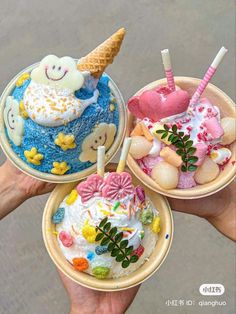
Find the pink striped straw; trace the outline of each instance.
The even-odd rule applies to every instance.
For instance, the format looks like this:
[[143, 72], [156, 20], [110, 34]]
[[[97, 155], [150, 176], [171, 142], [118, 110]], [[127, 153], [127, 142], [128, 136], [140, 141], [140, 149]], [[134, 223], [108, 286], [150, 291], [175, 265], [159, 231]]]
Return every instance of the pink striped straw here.
[[166, 76], [167, 80], [168, 87], [169, 87], [171, 91], [175, 91], [175, 86], [174, 77], [171, 65], [171, 61], [169, 51], [168, 49], [165, 49], [161, 51], [163, 64], [164, 66]]
[[196, 91], [193, 95], [190, 101], [190, 106], [192, 106], [196, 104], [199, 100], [207, 85], [215, 73], [218, 66], [221, 62], [222, 61], [225, 54], [226, 54], [227, 50], [226, 48], [222, 47], [219, 51], [212, 63], [208, 69]]

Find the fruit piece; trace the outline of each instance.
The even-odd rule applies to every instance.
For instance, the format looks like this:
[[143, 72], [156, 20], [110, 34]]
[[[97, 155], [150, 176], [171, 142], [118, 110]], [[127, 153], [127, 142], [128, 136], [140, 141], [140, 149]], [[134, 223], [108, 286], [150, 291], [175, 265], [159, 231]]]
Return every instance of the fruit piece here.
[[226, 148], [221, 148], [217, 150], [212, 150], [212, 152], [210, 154], [210, 158], [216, 163], [220, 165], [222, 165], [228, 162], [231, 157], [232, 154], [230, 150]]
[[130, 153], [134, 159], [140, 159], [148, 155], [149, 152], [152, 146], [152, 143], [142, 136], [133, 136], [132, 139], [132, 141], [130, 149]]
[[224, 131], [224, 135], [223, 135], [221, 143], [224, 145], [226, 145], [230, 144], [236, 140], [236, 119], [231, 117], [226, 117], [221, 119], [221, 125]]
[[177, 187], [179, 174], [178, 173], [178, 169], [172, 165], [164, 161], [161, 161], [154, 167], [151, 173], [151, 176], [157, 184], [159, 184], [162, 188], [167, 189], [173, 189]]
[[171, 141], [168, 141], [168, 136], [169, 138], [170, 132], [167, 137], [163, 138], [163, 139], [161, 138], [163, 134], [160, 134], [156, 132], [159, 130], [164, 130], [164, 126], [163, 125], [159, 123], [155, 123], [152, 129], [151, 130], [153, 135], [157, 138], [162, 142], [166, 144], [167, 145], [171, 145]]
[[179, 167], [182, 163], [182, 159], [175, 151], [168, 147], [164, 147], [161, 151], [160, 153], [160, 157], [161, 157], [167, 162], [172, 165], [176, 167]]
[[220, 172], [218, 165], [208, 157], [206, 157], [202, 165], [198, 167], [194, 177], [195, 181], [199, 184], [204, 184], [210, 182], [216, 178], [219, 174], [219, 170]]

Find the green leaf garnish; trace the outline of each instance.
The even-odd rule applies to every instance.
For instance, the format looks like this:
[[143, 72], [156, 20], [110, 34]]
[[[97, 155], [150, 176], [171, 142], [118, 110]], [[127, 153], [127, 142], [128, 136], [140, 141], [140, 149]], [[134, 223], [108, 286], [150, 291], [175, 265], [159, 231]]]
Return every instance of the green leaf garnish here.
[[[184, 164], [180, 167], [183, 172], [190, 171], [194, 171], [197, 169], [197, 165], [192, 165], [197, 162], [198, 159], [199, 158], [193, 155], [196, 151], [196, 149], [193, 145], [193, 141], [191, 140], [189, 135], [185, 135], [181, 130], [179, 133], [177, 125], [175, 124], [170, 128], [166, 125], [164, 123], [164, 130], [158, 130], [157, 133], [163, 134], [160, 139], [164, 139], [168, 134], [168, 140], [177, 148], [176, 153], [181, 157]], [[161, 131], [163, 132], [158, 132]]]
[[104, 236], [104, 234], [102, 233], [98, 233], [96, 236], [95, 241], [100, 241]]
[[131, 255], [133, 251], [133, 246], [128, 247], [129, 241], [127, 240], [122, 240], [123, 238], [123, 232], [119, 232], [117, 228], [116, 227], [112, 227], [110, 222], [107, 222], [108, 218], [107, 217], [102, 220], [98, 226], [96, 226], [96, 229], [98, 233], [96, 237], [95, 241], [101, 241], [100, 245], [107, 245], [108, 252], [110, 252], [111, 256], [115, 258], [117, 262], [121, 262], [122, 268], [127, 268], [130, 264], [131, 263], [136, 263], [139, 257], [136, 255]]

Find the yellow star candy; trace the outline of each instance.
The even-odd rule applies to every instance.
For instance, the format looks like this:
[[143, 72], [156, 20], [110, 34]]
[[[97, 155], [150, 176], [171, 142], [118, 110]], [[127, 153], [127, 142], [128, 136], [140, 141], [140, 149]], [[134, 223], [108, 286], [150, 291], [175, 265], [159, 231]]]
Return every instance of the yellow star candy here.
[[24, 119], [27, 119], [29, 117], [27, 112], [25, 108], [23, 100], [21, 100], [19, 104], [19, 108], [20, 114]]
[[63, 151], [65, 151], [69, 149], [72, 149], [76, 147], [76, 145], [74, 141], [75, 140], [74, 135], [65, 135], [65, 134], [60, 132], [54, 142], [55, 142], [55, 144], [61, 147]]
[[70, 166], [68, 166], [66, 162], [60, 162], [62, 163], [57, 162], [53, 162], [53, 167], [55, 167], [51, 169], [51, 172], [52, 174], [61, 175], [65, 174], [70, 168]]
[[38, 153], [37, 149], [34, 147], [32, 147], [30, 151], [26, 150], [25, 152], [24, 150], [24, 154], [28, 162], [33, 164], [36, 165], [41, 165], [41, 160], [45, 157], [42, 154]]
[[24, 73], [17, 79], [19, 80], [17, 80], [15, 85], [18, 87], [22, 86], [26, 80], [28, 80], [30, 77], [30, 73]]

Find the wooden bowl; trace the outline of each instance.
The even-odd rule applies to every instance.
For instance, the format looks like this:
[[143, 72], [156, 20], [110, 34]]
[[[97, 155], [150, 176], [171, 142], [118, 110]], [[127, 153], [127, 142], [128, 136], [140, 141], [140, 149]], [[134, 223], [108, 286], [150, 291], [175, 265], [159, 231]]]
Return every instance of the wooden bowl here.
[[[77, 182], [58, 185], [51, 194], [44, 209], [42, 224], [42, 228], [44, 243], [51, 258], [59, 270], [63, 272], [64, 274], [77, 283], [89, 288], [102, 291], [114, 291], [123, 290], [137, 285], [146, 280], [155, 273], [164, 261], [169, 251], [172, 242], [173, 234], [173, 220], [170, 207], [166, 198], [156, 193], [145, 187], [145, 191], [157, 208], [160, 214], [161, 222], [161, 231], [155, 248], [148, 261], [147, 261], [138, 269], [127, 276], [114, 279], [106, 279], [100, 280], [88, 274], [82, 272], [76, 271], [70, 263], [65, 258], [58, 244], [57, 239], [53, 231], [55, 231], [55, 226], [52, 222], [52, 216], [57, 209], [64, 198], [79, 182]], [[107, 167], [107, 171], [114, 171], [116, 166], [115, 164], [111, 164]], [[137, 185], [141, 183], [137, 178], [133, 176], [133, 183]]]
[[[187, 189], [173, 189], [167, 190], [162, 188], [149, 176], [143, 172], [133, 157], [129, 154], [127, 161], [128, 166], [137, 178], [145, 185], [154, 191], [167, 196], [180, 199], [195, 199], [208, 196], [219, 191], [225, 187], [235, 178], [236, 172], [236, 164], [231, 162], [236, 160], [236, 141], [229, 146], [232, 153], [231, 159], [224, 169], [215, 180], [206, 184]], [[221, 90], [212, 84], [208, 84], [207, 88], [203, 94], [203, 97], [207, 97], [211, 102], [219, 107], [222, 117], [230, 116], [231, 117], [236, 117], [236, 113], [235, 104], [229, 96], [228, 96]], [[191, 96], [195, 92], [201, 80], [196, 78], [184, 77], [175, 77], [175, 83], [182, 89], [187, 91]], [[166, 85], [166, 79], [160, 79], [147, 85], [138, 91], [135, 95], [140, 95], [143, 91], [155, 88], [159, 85]], [[133, 127], [134, 118], [131, 113], [128, 113], [128, 120], [127, 135], [130, 135]]]
[[[19, 169], [25, 173], [40, 180], [48, 182], [57, 183], [61, 183], [72, 182], [80, 180], [95, 172], [96, 172], [96, 164], [84, 170], [75, 173], [62, 175], [56, 175], [42, 172], [35, 169], [31, 167], [25, 162], [13, 151], [6, 135], [4, 124], [3, 113], [7, 97], [12, 94], [15, 84], [18, 79], [23, 73], [30, 72], [40, 63], [36, 63], [28, 67], [23, 70], [12, 79], [5, 89], [1, 96], [0, 103], [0, 145], [5, 154], [10, 161]], [[119, 149], [122, 143], [124, 138], [127, 125], [127, 113], [125, 104], [121, 93], [116, 85], [113, 80], [109, 76], [109, 86], [115, 97], [116, 98], [119, 111], [119, 125], [115, 139], [111, 147], [106, 153], [106, 165], [112, 159]]]

